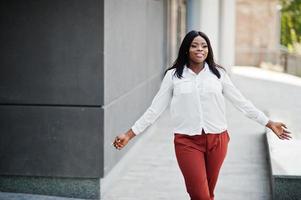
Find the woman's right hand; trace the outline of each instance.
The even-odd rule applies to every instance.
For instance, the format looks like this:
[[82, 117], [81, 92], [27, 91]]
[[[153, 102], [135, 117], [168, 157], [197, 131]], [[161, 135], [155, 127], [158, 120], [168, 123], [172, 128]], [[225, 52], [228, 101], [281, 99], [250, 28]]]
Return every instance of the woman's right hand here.
[[131, 129], [125, 133], [121, 134], [117, 136], [116, 137], [112, 144], [116, 149], [120, 150], [125, 146], [126, 146], [129, 141], [130, 140], [137, 135], [131, 130], [133, 129]]

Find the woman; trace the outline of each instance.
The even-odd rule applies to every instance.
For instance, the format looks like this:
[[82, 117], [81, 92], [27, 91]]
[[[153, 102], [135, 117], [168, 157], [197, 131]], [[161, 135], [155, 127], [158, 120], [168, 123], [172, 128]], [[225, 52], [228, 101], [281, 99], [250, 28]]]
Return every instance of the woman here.
[[266, 115], [258, 109], [240, 93], [233, 84], [226, 72], [224, 68], [218, 65], [214, 61], [213, 54], [210, 42], [208, 38], [203, 32], [191, 31], [184, 38], [180, 47], [178, 56], [173, 66], [167, 69], [159, 90], [153, 100], [151, 105], [141, 117], [136, 122], [129, 131], [116, 137], [113, 143], [116, 149], [121, 149], [134, 137], [142, 132], [156, 120], [170, 103], [172, 120], [174, 127], [174, 142], [177, 161], [184, 178], [187, 192], [189, 193], [191, 200], [214, 200], [214, 190], [220, 169], [225, 157], [229, 140], [225, 115], [225, 107], [224, 96], [236, 107], [248, 117], [269, 128], [281, 139], [290, 139], [291, 137], [284, 124], [280, 122], [274, 122], [268, 119]]

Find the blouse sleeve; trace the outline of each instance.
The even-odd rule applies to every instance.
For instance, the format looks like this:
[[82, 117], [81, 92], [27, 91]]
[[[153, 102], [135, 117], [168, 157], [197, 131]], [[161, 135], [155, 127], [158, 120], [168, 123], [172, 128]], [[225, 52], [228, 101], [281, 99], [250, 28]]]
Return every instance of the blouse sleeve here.
[[136, 121], [132, 127], [132, 131], [137, 135], [144, 131], [147, 127], [154, 123], [157, 118], [159, 117], [169, 104], [171, 100], [172, 96], [172, 85], [173, 87], [172, 78], [172, 71], [174, 70], [168, 70], [163, 79], [159, 90], [153, 99], [151, 104], [150, 106], [140, 118]]
[[269, 119], [263, 112], [258, 109], [248, 100], [243, 96], [239, 90], [235, 87], [227, 73], [223, 72], [221, 74], [222, 76], [223, 94], [234, 106], [235, 107], [242, 112], [249, 118], [265, 126], [268, 123]]

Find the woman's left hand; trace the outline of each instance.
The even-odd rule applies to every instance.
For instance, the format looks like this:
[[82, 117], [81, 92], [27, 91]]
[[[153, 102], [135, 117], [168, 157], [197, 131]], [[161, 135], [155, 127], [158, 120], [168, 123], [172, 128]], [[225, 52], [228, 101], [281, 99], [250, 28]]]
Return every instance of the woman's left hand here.
[[278, 137], [280, 139], [284, 140], [284, 139], [288, 140], [292, 138], [290, 135], [290, 133], [287, 129], [286, 131], [287, 128], [285, 124], [281, 122], [274, 122], [270, 120], [267, 124], [266, 126], [272, 130]]

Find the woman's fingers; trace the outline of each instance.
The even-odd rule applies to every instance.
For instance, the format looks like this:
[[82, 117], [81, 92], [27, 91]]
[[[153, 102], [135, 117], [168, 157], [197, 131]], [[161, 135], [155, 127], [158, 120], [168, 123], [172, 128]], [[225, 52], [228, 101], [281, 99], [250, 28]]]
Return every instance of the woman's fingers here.
[[288, 140], [292, 138], [290, 134], [291, 134], [291, 132], [287, 130], [286, 130], [287, 128], [285, 124], [282, 123], [282, 126], [286, 128], [285, 130], [284, 128], [283, 130], [281, 136], [280, 134], [281, 138], [281, 139], [285, 139]]
[[116, 136], [114, 142], [112, 144], [115, 148], [119, 150], [123, 148], [125, 146], [124, 141], [124, 139], [123, 139], [118, 136]]
[[277, 135], [279, 139], [284, 140], [288, 140], [292, 138], [290, 135], [291, 133], [288, 129], [287, 131], [287, 126], [283, 123], [282, 122], [279, 122], [274, 124], [275, 125], [273, 129], [272, 127], [273, 132]]
[[280, 139], [284, 139], [288, 140], [292, 138], [289, 134], [285, 133], [283, 133], [280, 135], [279, 136]]
[[293, 137], [288, 134], [284, 133], [283, 134], [282, 133], [283, 137], [287, 138], [291, 138]]
[[120, 142], [121, 140], [117, 135], [115, 139], [116, 142]]
[[289, 134], [291, 134], [291, 132], [287, 130], [283, 129], [283, 132]]
[[283, 123], [281, 121], [281, 126], [285, 127], [286, 128], [288, 127]]
[[114, 147], [119, 150], [124, 147], [122, 144], [116, 142], [112, 144], [114, 145]]

